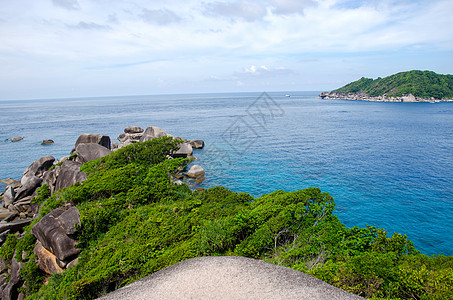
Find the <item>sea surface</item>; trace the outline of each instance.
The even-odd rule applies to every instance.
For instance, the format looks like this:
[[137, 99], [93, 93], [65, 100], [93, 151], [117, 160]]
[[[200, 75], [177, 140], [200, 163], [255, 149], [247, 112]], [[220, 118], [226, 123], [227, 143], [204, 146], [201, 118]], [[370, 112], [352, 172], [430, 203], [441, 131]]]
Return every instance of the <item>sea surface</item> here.
[[[58, 159], [69, 154], [78, 136], [83, 133], [108, 134], [114, 142], [126, 126], [157, 126], [174, 135], [191, 139], [203, 139], [207, 146], [201, 150], [195, 150], [196, 162], [206, 169], [206, 180], [200, 187], [225, 186], [235, 191], [247, 192], [257, 196], [280, 189], [290, 191], [316, 186], [332, 195], [336, 203], [336, 215], [349, 227], [370, 225], [386, 229], [390, 236], [394, 232], [406, 234], [419, 250], [428, 255], [438, 254], [453, 255], [453, 103], [388, 103], [317, 99], [318, 92], [282, 92], [264, 93], [201, 94], [64, 99], [23, 101], [0, 101], [0, 179], [11, 178], [20, 180], [23, 172], [35, 159], [51, 154]], [[4, 141], [14, 136], [23, 136], [24, 140], [17, 142]], [[53, 139], [56, 144], [41, 146], [42, 139]], [[6, 185], [0, 184], [1, 191]]]

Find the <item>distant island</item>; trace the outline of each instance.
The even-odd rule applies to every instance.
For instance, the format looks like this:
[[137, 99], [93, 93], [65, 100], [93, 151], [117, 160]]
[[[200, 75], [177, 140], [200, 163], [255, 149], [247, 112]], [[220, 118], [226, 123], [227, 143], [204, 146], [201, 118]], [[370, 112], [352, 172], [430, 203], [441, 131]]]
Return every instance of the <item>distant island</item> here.
[[402, 72], [383, 78], [380, 77], [376, 79], [362, 77], [362, 78], [330, 92], [323, 92], [318, 96], [323, 99], [337, 99], [358, 100], [371, 101], [394, 102], [430, 102], [453, 101], [453, 75], [448, 75], [438, 74], [432, 71], [428, 71], [412, 70], [413, 71]]

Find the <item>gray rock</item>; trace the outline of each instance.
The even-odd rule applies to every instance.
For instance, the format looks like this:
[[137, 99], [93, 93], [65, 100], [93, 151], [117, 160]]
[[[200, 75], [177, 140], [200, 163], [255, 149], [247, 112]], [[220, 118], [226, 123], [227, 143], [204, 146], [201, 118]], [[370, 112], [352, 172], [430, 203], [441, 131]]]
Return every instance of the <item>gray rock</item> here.
[[190, 145], [195, 149], [200, 149], [204, 147], [204, 141], [202, 140], [190, 140]]
[[61, 226], [67, 235], [71, 235], [75, 234], [76, 230], [76, 225], [81, 225], [80, 218], [80, 214], [78, 210], [75, 206], [71, 206], [71, 207], [62, 213], [58, 218], [59, 221]]
[[193, 165], [189, 170], [187, 173], [187, 176], [194, 178], [199, 177], [204, 175], [205, 173], [204, 169], [201, 166], [197, 165]]
[[55, 192], [63, 188], [68, 187], [78, 182], [84, 182], [87, 178], [85, 172], [80, 172], [80, 167], [83, 163], [72, 161], [66, 160], [61, 166], [59, 174], [57, 180], [56, 179]]
[[242, 257], [219, 257], [203, 257], [186, 260], [154, 273], [140, 280], [119, 289], [100, 298], [104, 300], [147, 299], [262, 299], [333, 300], [342, 300], [365, 299], [349, 293], [302, 272], [264, 262], [259, 260]]
[[126, 133], [132, 134], [139, 133], [143, 133], [144, 129], [140, 127], [136, 126], [129, 126], [124, 129], [125, 134]]
[[59, 260], [64, 261], [80, 253], [80, 249], [74, 247], [79, 242], [67, 234], [67, 232], [75, 232], [75, 224], [80, 224], [79, 213], [76, 208], [64, 206], [56, 209], [46, 215], [37, 223], [33, 226], [31, 232], [41, 243], [44, 247], [55, 255]]
[[127, 140], [124, 142], [118, 143], [114, 143], [113, 146], [113, 150], [111, 151], [115, 151], [122, 148], [127, 146], [133, 143], [131, 140]]
[[121, 142], [131, 141], [132, 142], [140, 142], [140, 140], [143, 135], [142, 133], [123, 133], [118, 136], [118, 140]]
[[26, 176], [37, 176], [39, 177], [43, 175], [45, 171], [46, 171], [52, 166], [55, 161], [55, 159], [52, 155], [48, 155], [48, 156], [41, 157], [40, 159], [36, 160], [24, 171], [23, 175]]
[[185, 158], [191, 155], [192, 155], [193, 151], [192, 147], [190, 144], [184, 143], [179, 145], [180, 147], [180, 149], [173, 153], [172, 156], [176, 158], [178, 157], [182, 157]]
[[140, 140], [140, 142], [148, 141], [149, 140], [153, 140], [151, 139], [167, 136], [172, 136], [168, 134], [164, 131], [164, 130], [158, 127], [152, 126], [150, 127], [148, 127], [143, 134], [143, 135]]
[[2, 220], [8, 218], [11, 214], [11, 213], [8, 209], [2, 208], [0, 208], [0, 220]]
[[3, 260], [4, 259], [0, 257], [0, 274], [7, 270], [6, 262]]
[[54, 144], [54, 141], [51, 139], [46, 139], [42, 141], [41, 145], [47, 145]]
[[21, 181], [22, 182], [22, 186], [18, 189], [16, 190], [15, 201], [19, 200], [27, 196], [29, 196], [33, 194], [36, 189], [40, 186], [43, 180], [40, 178], [36, 176], [24, 176]]
[[46, 184], [50, 187], [51, 193], [52, 194], [53, 194], [55, 187], [57, 179], [57, 174], [58, 174], [60, 170], [60, 166], [56, 166], [53, 170], [45, 172], [43, 176], [43, 180], [42, 185]]
[[16, 232], [20, 230], [31, 223], [31, 219], [27, 219], [25, 220], [21, 220], [15, 221], [8, 223], [0, 223], [0, 233], [2, 233], [8, 230], [12, 233], [12, 232]]
[[11, 137], [11, 142], [15, 142], [23, 140], [23, 137], [17, 136], [12, 138]]
[[83, 163], [85, 163], [89, 161], [98, 159], [111, 153], [111, 150], [108, 149], [101, 145], [93, 143], [81, 143], [76, 147], [75, 152], [77, 155], [76, 161]]
[[14, 201], [16, 194], [15, 190], [9, 185], [6, 189], [3, 195], [3, 206], [6, 207], [7, 207], [14, 202]]
[[11, 205], [7, 205], [9, 206], [7, 207], [9, 211], [11, 211], [13, 213], [19, 214], [20, 212], [13, 204], [9, 204]]
[[13, 257], [11, 265], [11, 275], [10, 280], [2, 292], [1, 299], [6, 300], [16, 300], [19, 294], [17, 290], [21, 285], [22, 281], [20, 277], [20, 269], [21, 269], [23, 265], [22, 263], [18, 263], [14, 257]]
[[80, 135], [75, 144], [76, 149], [79, 144], [86, 143], [93, 143], [101, 145], [108, 149], [111, 149], [111, 141], [109, 136], [105, 135], [95, 134], [86, 133], [81, 135]]

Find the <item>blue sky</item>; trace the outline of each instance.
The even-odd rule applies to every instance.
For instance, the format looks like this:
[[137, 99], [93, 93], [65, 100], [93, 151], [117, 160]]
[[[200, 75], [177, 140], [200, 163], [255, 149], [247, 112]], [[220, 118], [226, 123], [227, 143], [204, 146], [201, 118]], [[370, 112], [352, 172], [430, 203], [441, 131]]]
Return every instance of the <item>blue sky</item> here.
[[453, 74], [453, 1], [449, 0], [367, 0], [204, 0], [168, 1], [72, 0], [0, 0], [0, 100], [173, 93], [197, 93], [210, 92], [332, 90], [363, 76], [375, 78], [413, 69], [430, 70], [444, 74]]

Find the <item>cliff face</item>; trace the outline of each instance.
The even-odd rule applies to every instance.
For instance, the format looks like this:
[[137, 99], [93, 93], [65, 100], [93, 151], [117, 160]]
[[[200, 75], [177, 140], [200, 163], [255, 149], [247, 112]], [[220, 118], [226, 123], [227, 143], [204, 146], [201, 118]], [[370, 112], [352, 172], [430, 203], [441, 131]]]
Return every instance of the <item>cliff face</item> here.
[[453, 101], [453, 76], [438, 74], [431, 71], [416, 71], [401, 72], [384, 78], [370, 79], [372, 78], [361, 78], [329, 93], [322, 93], [320, 97], [326, 99], [340, 99], [395, 102], [424, 102], [445, 101]]

